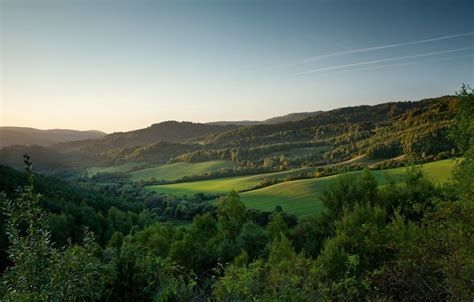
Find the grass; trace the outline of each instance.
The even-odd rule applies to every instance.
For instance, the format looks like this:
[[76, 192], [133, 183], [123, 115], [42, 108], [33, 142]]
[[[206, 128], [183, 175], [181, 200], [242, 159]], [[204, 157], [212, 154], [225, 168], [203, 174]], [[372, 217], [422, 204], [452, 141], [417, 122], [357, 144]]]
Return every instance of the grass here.
[[[261, 174], [246, 176], [240, 176], [199, 181], [165, 185], [149, 186], [148, 188], [158, 193], [178, 195], [193, 195], [200, 192], [211, 193], [222, 193], [224, 194], [232, 190], [240, 191], [248, 189], [267, 179], [284, 179], [290, 176], [296, 176], [302, 173], [314, 172], [319, 167], [308, 167], [306, 168], [302, 168], [279, 172]], [[342, 163], [334, 165], [342, 165]]]
[[422, 170], [425, 176], [432, 181], [436, 183], [442, 183], [450, 181], [451, 176], [456, 165], [455, 160], [451, 159], [445, 159], [447, 160], [442, 160], [434, 162], [428, 163], [422, 165]]
[[[272, 211], [278, 204], [287, 212], [300, 216], [307, 214], [317, 213], [322, 210], [322, 205], [318, 198], [326, 188], [335, 181], [337, 175], [326, 177], [292, 181], [280, 183], [275, 185], [256, 190], [241, 193], [241, 198], [246, 207]], [[442, 160], [440, 161], [423, 164], [421, 167], [422, 172], [427, 178], [436, 183], [448, 182], [456, 163], [452, 160]], [[395, 179], [407, 170], [405, 167], [391, 169], [371, 171], [380, 186], [387, 183], [389, 179]], [[353, 172], [357, 174], [361, 172]]]
[[87, 172], [89, 176], [93, 176], [98, 173], [125, 173], [131, 170], [132, 169], [137, 167], [147, 165], [143, 163], [131, 162], [132, 163], [128, 163], [121, 165], [109, 167], [92, 167], [87, 169]]
[[307, 214], [316, 213], [320, 212], [323, 208], [322, 204], [317, 197], [330, 184], [334, 182], [335, 176], [323, 177], [325, 178], [299, 180], [286, 182], [256, 190], [245, 192], [240, 195], [243, 203], [249, 208], [272, 211], [278, 204], [287, 212], [300, 216]]
[[[242, 193], [240, 195], [242, 200], [247, 207], [265, 210], [273, 210], [278, 204], [287, 212], [300, 216], [307, 214], [318, 213], [323, 209], [319, 197], [324, 190], [335, 181], [337, 175], [327, 177], [290, 181], [281, 183], [267, 187]], [[293, 170], [283, 172], [242, 177], [236, 177], [193, 182], [147, 187], [159, 193], [179, 195], [192, 195], [201, 192], [224, 194], [233, 189], [238, 191], [247, 188], [272, 175], [276, 175], [280, 177], [295, 172]], [[440, 183], [448, 181], [455, 165], [455, 161], [451, 159], [428, 163], [421, 165], [421, 169], [427, 178], [435, 182]], [[395, 179], [404, 172], [407, 168], [402, 167], [385, 170], [377, 170], [372, 172], [377, 181], [380, 185], [386, 184], [389, 179]], [[361, 172], [351, 172], [356, 174]]]
[[174, 180], [182, 178], [185, 176], [189, 176], [198, 175], [210, 172], [215, 172], [223, 168], [228, 169], [236, 167], [236, 163], [229, 161], [222, 161], [218, 160], [216, 161], [210, 161], [198, 163], [188, 163], [182, 162], [166, 165], [162, 165], [157, 167], [140, 170], [131, 173], [131, 178], [135, 181], [144, 180], [148, 180], [154, 178], [157, 180]]
[[314, 171], [316, 168], [313, 167], [309, 168], [303, 168], [280, 172], [260, 174], [248, 176], [240, 176], [207, 180], [166, 185], [150, 186], [148, 188], [160, 193], [179, 195], [192, 195], [200, 192], [215, 193], [226, 193], [232, 190], [236, 190], [239, 191], [250, 188], [258, 184], [265, 179], [270, 179], [274, 178], [281, 179], [304, 172]]

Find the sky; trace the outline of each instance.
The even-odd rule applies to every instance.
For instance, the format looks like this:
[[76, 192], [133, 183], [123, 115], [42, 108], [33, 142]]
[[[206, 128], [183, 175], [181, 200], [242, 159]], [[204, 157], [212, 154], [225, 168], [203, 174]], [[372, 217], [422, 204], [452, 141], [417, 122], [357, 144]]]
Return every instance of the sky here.
[[396, 101], [407, 101], [452, 94], [464, 83], [474, 86], [474, 1], [442, 0], [421, 1], [411, 0], [350, 0], [224, 1], [66, 0], [0, 0], [0, 126], [24, 126], [45, 129], [57, 128], [86, 130], [95, 129], [109, 132], [133, 130], [166, 120], [203, 122], [227, 120], [260, 120], [288, 113], [334, 109], [340, 107]]

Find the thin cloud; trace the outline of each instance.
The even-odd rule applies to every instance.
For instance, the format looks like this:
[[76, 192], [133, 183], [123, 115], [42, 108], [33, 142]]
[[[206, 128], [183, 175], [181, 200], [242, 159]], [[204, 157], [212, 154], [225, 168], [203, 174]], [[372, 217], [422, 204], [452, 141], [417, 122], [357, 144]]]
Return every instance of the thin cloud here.
[[465, 33], [462, 33], [444, 36], [437, 37], [428, 39], [420, 40], [413, 41], [401, 43], [391, 44], [379, 46], [355, 49], [331, 53], [330, 54], [320, 55], [307, 58], [301, 61], [303, 63], [307, 63], [318, 60], [331, 57], [345, 55], [372, 51], [385, 49], [398, 47], [425, 43], [438, 41], [455, 38], [469, 36], [474, 35], [474, 32], [469, 32]]
[[440, 62], [454, 59], [466, 57], [470, 57], [474, 56], [474, 52], [470, 54], [462, 55], [446, 57], [435, 60], [427, 60], [419, 61], [407, 62], [391, 64], [388, 64], [376, 66], [372, 66], [359, 68], [355, 68], [344, 70], [340, 70], [340, 72], [351, 71], [360, 71], [367, 70], [380, 69], [389, 67], [393, 67], [410, 65], [424, 63], [428, 63], [426, 62], [433, 63]]
[[378, 60], [366, 61], [348, 64], [333, 66], [305, 71], [304, 72], [296, 73], [295, 76], [305, 75], [318, 72], [329, 71], [359, 66], [376, 64], [388, 62], [401, 60], [408, 59], [431, 56], [443, 54], [456, 52], [460, 52], [466, 50], [474, 49], [474, 47], [464, 47], [466, 48], [461, 48], [435, 52], [424, 53], [416, 55], [396, 57], [392, 58]]

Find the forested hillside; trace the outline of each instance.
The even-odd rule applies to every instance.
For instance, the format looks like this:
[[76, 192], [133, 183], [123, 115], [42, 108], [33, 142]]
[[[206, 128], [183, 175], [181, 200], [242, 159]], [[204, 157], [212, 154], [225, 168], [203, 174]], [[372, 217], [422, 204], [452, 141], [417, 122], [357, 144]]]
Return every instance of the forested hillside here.
[[[66, 168], [79, 170], [94, 166], [110, 166], [136, 162], [145, 163], [151, 166], [171, 162], [196, 162], [212, 160], [231, 160], [245, 168], [270, 168], [274, 170], [280, 170], [342, 162], [362, 155], [375, 160], [385, 160], [402, 156], [407, 156], [425, 161], [453, 156], [457, 153], [452, 142], [447, 134], [454, 124], [454, 118], [458, 110], [458, 98], [454, 95], [414, 102], [401, 102], [367, 106], [348, 107], [325, 112], [314, 112], [308, 118], [296, 121], [248, 126], [226, 125], [227, 126], [171, 121], [153, 125], [151, 127], [130, 132], [110, 134], [101, 139], [77, 141], [52, 145], [49, 159], [46, 151], [35, 157], [38, 167], [47, 172], [51, 161], [60, 161]], [[17, 166], [12, 159], [18, 155], [21, 148], [32, 153], [22, 146], [11, 149], [1, 149], [0, 163]]]
[[[458, 101], [456, 97], [444, 97], [416, 102], [405, 102], [337, 109], [329, 112], [321, 112], [310, 118], [295, 122], [290, 122], [271, 125], [259, 125], [241, 128], [208, 136], [200, 141], [208, 148], [181, 155], [171, 161], [200, 161], [220, 159], [233, 160], [245, 166], [261, 166], [270, 165], [281, 168], [296, 167], [304, 165], [317, 165], [340, 162], [363, 155], [373, 159], [387, 159], [407, 155], [413, 158], [423, 159], [448, 157], [455, 154], [455, 147], [448, 134], [454, 123], [454, 118], [457, 112]], [[318, 154], [307, 149], [307, 153], [301, 153], [296, 156], [290, 155], [296, 148], [323, 147], [324, 152]]]
[[168, 121], [160, 123], [154, 124], [147, 128], [137, 130], [128, 132], [118, 132], [110, 134], [101, 139], [87, 141], [59, 144], [52, 147], [59, 151], [69, 152], [73, 151], [85, 153], [97, 152], [101, 152], [128, 147], [141, 146], [161, 142], [183, 142], [189, 139], [196, 138], [214, 133], [222, 132], [237, 127], [233, 125], [222, 126], [187, 122]]

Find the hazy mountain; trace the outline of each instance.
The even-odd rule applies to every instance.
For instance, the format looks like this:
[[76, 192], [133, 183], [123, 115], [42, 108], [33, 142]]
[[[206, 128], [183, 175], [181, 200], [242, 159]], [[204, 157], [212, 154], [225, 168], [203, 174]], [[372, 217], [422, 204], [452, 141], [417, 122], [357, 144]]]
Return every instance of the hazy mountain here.
[[286, 122], [297, 121], [316, 116], [324, 111], [315, 111], [313, 112], [307, 112], [293, 113], [281, 116], [279, 116], [267, 119], [260, 123], [265, 124], [274, 124]]
[[260, 121], [243, 120], [241, 121], [223, 121], [209, 122], [205, 124], [214, 125], [219, 125], [224, 126], [229, 125], [248, 126], [260, 124], [263, 123]]
[[59, 170], [73, 167], [72, 162], [73, 158], [65, 156], [65, 155], [55, 151], [50, 148], [38, 145], [31, 145], [27, 146], [23, 145], [15, 145], [9, 146], [0, 149], [0, 164], [5, 165], [19, 169], [23, 169], [24, 165], [22, 156], [27, 153], [34, 159], [34, 167], [35, 171], [54, 170]]
[[227, 126], [187, 122], [167, 121], [160, 123], [154, 124], [149, 127], [127, 132], [118, 132], [107, 135], [100, 139], [71, 142], [54, 145], [53, 148], [59, 151], [64, 152], [80, 151], [81, 152], [102, 152], [115, 149], [153, 144], [161, 142], [182, 143], [188, 140], [212, 134], [223, 132], [237, 128], [235, 125], [225, 125]]
[[246, 126], [250, 126], [266, 124], [276, 124], [286, 122], [297, 121], [316, 116], [324, 111], [316, 111], [312, 112], [306, 112], [292, 113], [267, 119], [262, 121], [253, 121], [249, 120], [235, 121], [222, 121], [210, 122], [206, 124], [219, 125], [231, 125]]
[[60, 129], [43, 130], [24, 127], [0, 127], [0, 148], [13, 145], [39, 145], [46, 146], [63, 142], [90, 139], [95, 139], [100, 138], [106, 135], [104, 132], [94, 130], [88, 131], [84, 131]]

